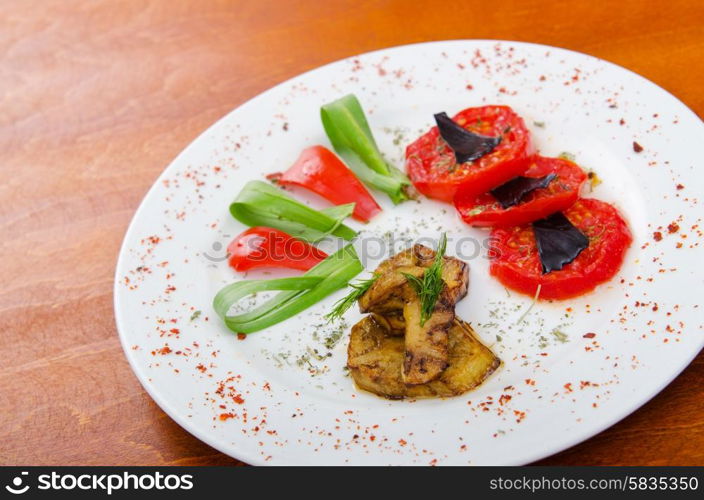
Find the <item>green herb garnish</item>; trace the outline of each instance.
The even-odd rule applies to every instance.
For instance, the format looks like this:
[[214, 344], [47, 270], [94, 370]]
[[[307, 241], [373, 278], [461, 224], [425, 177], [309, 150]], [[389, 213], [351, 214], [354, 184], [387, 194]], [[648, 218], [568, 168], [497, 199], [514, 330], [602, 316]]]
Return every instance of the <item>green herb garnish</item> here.
[[592, 190], [602, 183], [602, 180], [598, 177], [596, 173], [591, 170], [587, 172], [587, 176], [590, 183], [590, 186], [591, 190]]
[[550, 333], [559, 341], [563, 343], [565, 343], [569, 340], [567, 334], [556, 328], [557, 329], [553, 329]]
[[349, 294], [336, 302], [333, 307], [333, 310], [324, 317], [328, 320], [328, 322], [341, 318], [346, 311], [364, 294], [379, 277], [380, 275], [375, 273], [371, 278], [360, 280], [356, 283], [348, 283], [352, 290]]
[[193, 321], [198, 318], [202, 314], [201, 310], [198, 310], [194, 311], [190, 318], [190, 321]]
[[562, 151], [558, 156], [558, 158], [567, 160], [573, 162], [575, 162], [576, 157], [573, 153], [565, 151]]
[[321, 361], [325, 360], [328, 356], [326, 355], [320, 354], [317, 349], [315, 349], [309, 346], [308, 345], [306, 349], [308, 353], [308, 354], [316, 360]]
[[520, 317], [516, 322], [515, 324], [517, 325], [524, 321], [524, 320], [537, 302], [539, 298], [540, 292], [543, 284], [539, 284], [536, 289], [536, 292], [531, 303], [527, 309]]
[[407, 280], [418, 296], [421, 302], [421, 317], [420, 324], [422, 327], [432, 314], [436, 304], [444, 285], [442, 277], [443, 259], [445, 254], [447, 242], [446, 233], [442, 234], [433, 262], [425, 271], [422, 278], [417, 277], [411, 274], [403, 273]]

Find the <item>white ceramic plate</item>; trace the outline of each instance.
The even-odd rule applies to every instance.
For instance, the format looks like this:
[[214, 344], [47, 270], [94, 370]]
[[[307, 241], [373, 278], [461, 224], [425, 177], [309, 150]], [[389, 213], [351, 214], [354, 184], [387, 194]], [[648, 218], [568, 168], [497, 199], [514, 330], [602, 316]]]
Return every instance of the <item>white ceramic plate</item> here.
[[[115, 310], [120, 337], [133, 370], [153, 399], [185, 429], [222, 452], [253, 464], [524, 464], [565, 449], [612, 425], [655, 395], [685, 367], [703, 346], [703, 309], [698, 304], [703, 282], [700, 220], [704, 178], [696, 169], [704, 139], [704, 127], [695, 114], [667, 92], [627, 70], [596, 58], [556, 48], [514, 42], [450, 41], [397, 47], [343, 60], [296, 77], [250, 100], [211, 127], [176, 158], [150, 190], [128, 229], [116, 271]], [[388, 159], [401, 167], [405, 145], [431, 126], [433, 113], [492, 103], [510, 104], [525, 120], [540, 151], [547, 156], [569, 151], [584, 168], [595, 171], [602, 182], [590, 195], [616, 204], [628, 218], [635, 241], [617, 278], [578, 300], [537, 304], [521, 323], [517, 323], [532, 299], [508, 292], [489, 277], [483, 244], [487, 233], [463, 226], [450, 207], [429, 200], [392, 207], [382, 193], [377, 196], [385, 211], [364, 229], [362, 241], [395, 236], [397, 250], [416, 237], [436, 238], [445, 229], [452, 239], [448, 252], [464, 257], [471, 265], [470, 293], [456, 309], [504, 361], [502, 368], [477, 390], [451, 400], [389, 401], [358, 391], [344, 371], [348, 329], [341, 325], [324, 326], [321, 317], [344, 292], [332, 296], [298, 316], [241, 341], [218, 322], [210, 303], [218, 288], [241, 277], [226, 266], [225, 245], [245, 227], [229, 217], [228, 206], [245, 182], [288, 167], [306, 145], [328, 144], [319, 120], [319, 105], [352, 92], [362, 101], [381, 149]], [[371, 270], [381, 257], [379, 243], [367, 243], [365, 265]], [[295, 195], [320, 208], [326, 204], [299, 191]], [[349, 327], [360, 315], [354, 310], [345, 317]], [[334, 347], [327, 349], [338, 332], [345, 333]], [[328, 357], [305, 356], [311, 348]], [[634, 152], [633, 141], [643, 146], [643, 152]]]

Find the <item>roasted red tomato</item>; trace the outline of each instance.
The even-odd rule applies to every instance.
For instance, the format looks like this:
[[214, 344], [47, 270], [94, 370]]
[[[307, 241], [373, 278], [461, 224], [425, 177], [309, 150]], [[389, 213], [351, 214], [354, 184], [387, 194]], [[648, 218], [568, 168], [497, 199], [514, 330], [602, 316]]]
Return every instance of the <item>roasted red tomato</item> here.
[[490, 251], [491, 264], [489, 272], [508, 288], [533, 296], [541, 285], [539, 297], [543, 299], [564, 299], [581, 295], [592, 290], [598, 285], [609, 280], [618, 272], [632, 238], [626, 223], [617, 210], [610, 204], [594, 199], [580, 199], [563, 213], [568, 220], [588, 238], [590, 244], [573, 261], [565, 265], [562, 269], [543, 274], [532, 225], [527, 225], [494, 229], [491, 234]]
[[353, 217], [359, 221], [367, 222], [382, 209], [356, 176], [334, 153], [322, 146], [313, 146], [304, 150], [294, 164], [284, 173], [270, 174], [267, 178], [272, 179], [283, 185], [297, 185], [308, 189], [337, 205], [355, 202]]
[[522, 119], [509, 106], [485, 106], [465, 109], [453, 117], [454, 121], [471, 132], [488, 136], [501, 137], [501, 142], [489, 153], [473, 161], [457, 164], [453, 151], [441, 137], [436, 125], [406, 148], [406, 169], [410, 179], [418, 191], [429, 197], [445, 201], [451, 202], [459, 185], [465, 186], [465, 196], [480, 195], [523, 173], [529, 166], [527, 160], [533, 153], [529, 133]]
[[229, 264], [237, 271], [245, 271], [260, 267], [281, 267], [302, 270], [308, 270], [326, 258], [327, 254], [304, 241], [293, 237], [286, 233], [272, 228], [259, 226], [250, 228], [239, 235], [228, 245]]
[[536, 189], [525, 194], [515, 205], [505, 208], [491, 192], [470, 196], [466, 195], [464, 186], [460, 187], [454, 199], [455, 206], [464, 221], [474, 226], [503, 226], [522, 225], [545, 217], [553, 213], [567, 209], [578, 199], [580, 189], [587, 177], [580, 167], [568, 160], [557, 158], [548, 158], [536, 156], [532, 159], [531, 166], [521, 175], [527, 178], [538, 179], [554, 174], [554, 178], [543, 188]]

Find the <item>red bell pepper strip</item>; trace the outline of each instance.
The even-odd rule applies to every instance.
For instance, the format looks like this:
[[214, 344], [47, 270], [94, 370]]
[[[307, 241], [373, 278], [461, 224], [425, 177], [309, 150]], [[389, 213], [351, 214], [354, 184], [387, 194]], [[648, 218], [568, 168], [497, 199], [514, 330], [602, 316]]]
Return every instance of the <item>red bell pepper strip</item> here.
[[228, 247], [229, 265], [237, 271], [245, 271], [260, 267], [281, 267], [307, 271], [329, 256], [324, 252], [302, 240], [295, 238], [284, 232], [269, 227], [257, 226], [249, 229], [237, 236]]
[[297, 185], [308, 189], [337, 205], [355, 202], [355, 207], [352, 216], [356, 219], [367, 223], [375, 215], [382, 210], [368, 191], [355, 175], [334, 153], [322, 146], [313, 146], [304, 150], [296, 161], [286, 172], [268, 175], [268, 179], [273, 180], [283, 185]]

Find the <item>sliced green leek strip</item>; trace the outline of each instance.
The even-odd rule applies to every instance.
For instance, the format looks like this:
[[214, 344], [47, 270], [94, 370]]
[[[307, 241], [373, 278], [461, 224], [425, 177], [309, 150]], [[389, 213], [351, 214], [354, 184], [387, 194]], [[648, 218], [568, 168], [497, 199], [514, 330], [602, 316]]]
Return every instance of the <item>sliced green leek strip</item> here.
[[[299, 313], [336, 291], [345, 287], [357, 275], [362, 271], [363, 267], [352, 245], [348, 245], [331, 255], [300, 277], [296, 277], [266, 280], [245, 280], [236, 282], [222, 288], [214, 298], [213, 308], [229, 329], [237, 333], [253, 333], [283, 321]], [[280, 290], [281, 292], [261, 305], [245, 313], [236, 315], [228, 315], [230, 308], [244, 297], [258, 292]]]
[[403, 172], [385, 162], [379, 150], [373, 136], [360, 103], [354, 95], [350, 94], [321, 107], [321, 119], [326, 133], [336, 152], [362, 182], [387, 194], [395, 204], [411, 198], [412, 189], [410, 181]]
[[312, 243], [317, 242], [329, 235], [333, 235], [349, 241], [357, 235], [355, 231], [341, 223], [354, 211], [354, 203], [330, 207], [319, 211], [311, 208], [293, 199], [280, 189], [261, 181], [250, 181], [244, 187], [230, 207], [230, 211], [233, 217], [244, 224], [251, 227], [258, 226], [266, 226], [281, 230], [293, 236]]

